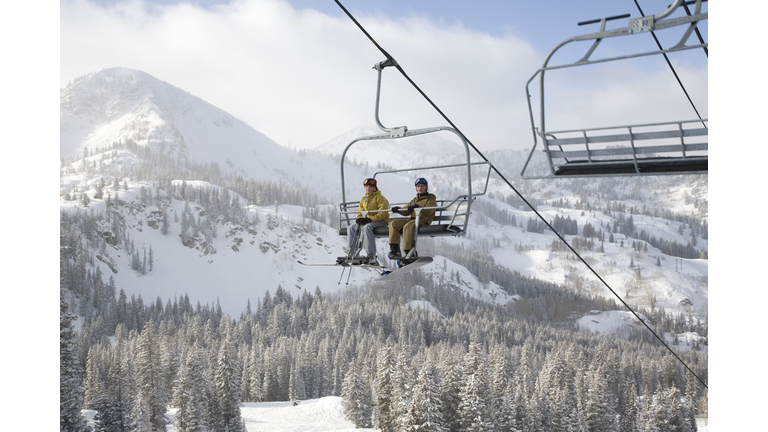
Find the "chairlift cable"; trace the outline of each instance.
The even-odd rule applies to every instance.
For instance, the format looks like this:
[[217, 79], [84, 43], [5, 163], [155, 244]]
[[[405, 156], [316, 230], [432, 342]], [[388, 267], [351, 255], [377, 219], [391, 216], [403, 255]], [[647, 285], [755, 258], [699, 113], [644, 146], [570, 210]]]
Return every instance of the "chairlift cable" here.
[[[662, 53], [663, 56], [681, 88], [695, 112], [699, 119], [702, 120], [701, 116], [698, 111], [694, 103], [689, 95], [671, 62], [668, 57], [666, 53]], [[663, 51], [663, 48], [653, 30], [650, 31], [650, 32], [657, 45], [659, 50]], [[642, 17], [646, 17], [640, 6], [637, 0], [633, 0], [637, 7]], [[698, 26], [696, 32], [699, 38], [703, 42], [702, 38], [698, 30]], [[707, 129], [707, 125], [702, 121], [702, 125]], [[687, 6], [685, 6], [685, 10], [688, 11]], [[706, 53], [706, 46], [705, 51]], [[708, 52], [707, 55], [708, 58]]]
[[508, 186], [514, 191], [548, 228], [553, 231], [556, 235], [577, 257], [603, 284], [658, 340], [704, 387], [708, 389], [706, 384], [666, 343], [614, 290], [586, 261], [565, 239], [538, 211], [485, 156], [436, 105], [419, 87], [407, 74], [395, 59], [381, 47], [363, 27], [340, 2], [339, 0], [333, 0], [344, 12], [397, 69], [406, 79], [442, 117], [447, 122], [456, 130], [464, 136], [468, 145], [472, 147], [475, 151]]
[[[702, 45], [704, 45], [704, 41], [699, 29], [696, 25], [695, 32], [699, 41]], [[688, 3], [683, 3], [682, 5], [688, 16], [691, 16], [691, 13], [688, 7]], [[708, 50], [707, 46], [702, 47], [704, 51], [706, 56], [708, 57]]]

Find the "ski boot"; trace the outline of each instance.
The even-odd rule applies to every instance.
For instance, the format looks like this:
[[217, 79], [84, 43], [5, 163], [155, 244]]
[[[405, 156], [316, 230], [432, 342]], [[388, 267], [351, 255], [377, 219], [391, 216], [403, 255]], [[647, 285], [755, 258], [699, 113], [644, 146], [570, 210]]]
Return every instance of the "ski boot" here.
[[402, 257], [399, 244], [390, 244], [390, 251], [388, 254], [388, 258], [391, 260], [398, 260], [402, 258]]

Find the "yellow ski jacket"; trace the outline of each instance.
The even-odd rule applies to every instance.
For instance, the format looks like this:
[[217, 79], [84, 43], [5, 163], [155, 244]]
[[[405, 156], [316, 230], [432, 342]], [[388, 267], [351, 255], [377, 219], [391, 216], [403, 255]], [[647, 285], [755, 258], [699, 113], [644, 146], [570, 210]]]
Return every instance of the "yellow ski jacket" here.
[[[366, 193], [361, 199], [359, 205], [358, 210], [362, 211], [379, 210], [389, 210], [389, 202], [381, 193], [379, 189], [372, 193]], [[375, 213], [368, 213], [367, 216], [372, 222], [383, 221], [388, 224], [389, 220], [389, 212], [379, 212]], [[362, 218], [362, 213], [358, 213], [357, 218]]]

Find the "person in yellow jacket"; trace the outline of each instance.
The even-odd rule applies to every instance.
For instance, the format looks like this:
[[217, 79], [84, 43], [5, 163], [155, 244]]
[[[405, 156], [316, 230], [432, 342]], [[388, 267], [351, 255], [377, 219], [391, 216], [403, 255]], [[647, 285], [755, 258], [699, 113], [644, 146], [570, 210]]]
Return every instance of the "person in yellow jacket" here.
[[[389, 237], [390, 251], [387, 257], [392, 260], [400, 260], [409, 253], [413, 246], [415, 230], [416, 216], [415, 208], [436, 207], [436, 196], [428, 192], [428, 181], [424, 178], [419, 178], [415, 181], [415, 185], [417, 194], [415, 198], [409, 202], [408, 206], [402, 209], [397, 206], [392, 207], [391, 212], [410, 217], [409, 219], [396, 219], [389, 222]], [[419, 226], [430, 225], [435, 217], [435, 210], [421, 210], [419, 218]], [[401, 232], [403, 239], [403, 255], [400, 251], [400, 236]], [[411, 258], [412, 259], [416, 257], [415, 251]]]
[[[346, 257], [340, 257], [337, 261], [341, 262], [347, 258], [355, 258], [350, 255], [356, 251], [360, 233], [362, 230], [363, 240], [361, 255], [365, 252], [367, 256], [367, 263], [370, 265], [379, 265], [376, 255], [376, 246], [375, 241], [374, 228], [387, 226], [389, 219], [389, 212], [385, 211], [381, 212], [369, 213], [364, 217], [362, 213], [358, 213], [355, 223], [349, 227], [347, 236], [348, 248], [350, 256]], [[362, 211], [381, 210], [388, 210], [389, 206], [388, 200], [383, 196], [378, 188], [376, 179], [372, 178], [367, 178], [364, 182], [365, 195], [361, 199], [359, 205], [358, 210]]]

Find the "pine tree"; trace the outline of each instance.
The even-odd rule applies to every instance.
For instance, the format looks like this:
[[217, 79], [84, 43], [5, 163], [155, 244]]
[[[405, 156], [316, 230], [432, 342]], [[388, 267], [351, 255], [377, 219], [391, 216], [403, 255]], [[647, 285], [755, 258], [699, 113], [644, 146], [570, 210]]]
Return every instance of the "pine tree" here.
[[136, 369], [137, 399], [132, 415], [136, 432], [165, 431], [169, 421], [165, 415], [168, 399], [163, 383], [162, 374], [160, 366], [160, 352], [151, 318], [145, 325], [137, 341]]
[[446, 349], [443, 354], [443, 358], [439, 368], [441, 377], [439, 391], [440, 398], [443, 411], [444, 423], [450, 432], [458, 432], [460, 428], [459, 417], [459, 412], [461, 381], [460, 373], [454, 357], [452, 353]]
[[344, 377], [342, 388], [342, 405], [345, 416], [359, 428], [367, 428], [371, 427], [372, 405], [371, 390], [369, 385], [364, 378], [356, 357], [349, 362], [349, 367]]
[[386, 431], [393, 431], [395, 428], [394, 406], [394, 392], [392, 378], [393, 370], [392, 347], [391, 342], [388, 340], [385, 346], [379, 350], [377, 362], [377, 381], [376, 406], [374, 416], [374, 427]]
[[670, 412], [670, 408], [667, 403], [667, 399], [662, 391], [653, 394], [649, 401], [643, 404], [642, 419], [642, 424], [638, 424], [638, 428], [643, 431], [656, 432], [661, 432], [671, 430], [666, 427], [672, 419], [673, 413]]
[[408, 350], [407, 344], [402, 344], [398, 352], [392, 376], [393, 399], [392, 410], [398, 429], [403, 431], [405, 418], [411, 406], [412, 398], [412, 390], [411, 359]]
[[624, 409], [621, 416], [619, 427], [620, 427], [619, 432], [634, 432], [636, 429], [638, 414], [637, 390], [634, 381], [629, 377], [624, 387], [625, 388], [624, 403]]
[[64, 299], [63, 293], [60, 293], [60, 432], [77, 432], [90, 431], [90, 428], [82, 415], [84, 392], [82, 384], [82, 368], [79, 363], [76, 350], [76, 334], [73, 323], [75, 316], [68, 312], [68, 305]]
[[425, 361], [419, 372], [414, 388], [411, 407], [406, 416], [404, 432], [445, 432], [449, 429], [445, 428], [442, 412], [442, 405], [440, 401], [438, 384], [435, 379], [435, 372], [433, 364], [429, 361]]
[[95, 403], [101, 396], [104, 391], [103, 384], [103, 379], [101, 371], [102, 367], [100, 360], [101, 356], [100, 353], [102, 345], [94, 345], [88, 350], [84, 387], [84, 400], [83, 404], [86, 409], [94, 409]]
[[494, 421], [497, 430], [501, 432], [515, 432], [519, 429], [517, 429], [514, 415], [516, 410], [515, 406], [514, 395], [511, 382], [510, 382], [505, 389], [499, 401], [498, 400], [496, 415]]
[[685, 408], [688, 413], [688, 420], [693, 430], [696, 431], [696, 425], [695, 416], [697, 412], [696, 405], [697, 400], [698, 384], [691, 372], [687, 372], [686, 375], [685, 402]]
[[132, 410], [131, 393], [127, 387], [133, 380], [129, 378], [131, 371], [126, 368], [124, 358], [127, 354], [126, 352], [123, 325], [119, 324], [115, 334], [115, 342], [112, 350], [106, 388], [100, 399], [96, 403], [95, 432], [129, 432], [132, 422], [130, 416]]
[[586, 423], [590, 431], [599, 432], [610, 432], [615, 430], [611, 417], [611, 411], [609, 408], [609, 402], [607, 398], [607, 389], [608, 387], [602, 367], [590, 371], [588, 375], [588, 391], [585, 408]]
[[299, 359], [297, 359], [292, 366], [289, 384], [289, 399], [294, 401], [306, 399], [306, 388], [301, 363]]
[[245, 432], [245, 425], [241, 418], [240, 405], [241, 380], [240, 367], [232, 338], [229, 334], [219, 350], [217, 362], [215, 381], [219, 404], [220, 409], [219, 414], [223, 427], [219, 429], [220, 431], [235, 432]]
[[247, 368], [250, 382], [249, 393], [250, 397], [248, 400], [256, 402], [261, 401], [261, 391], [262, 387], [261, 376], [261, 357], [258, 351], [257, 343], [254, 343], [251, 349], [251, 352], [249, 356], [249, 362]]
[[208, 399], [208, 392], [205, 384], [208, 378], [203, 363], [200, 347], [196, 344], [189, 350], [185, 360], [181, 366], [177, 384], [175, 388], [172, 403], [178, 409], [174, 419], [174, 425], [179, 432], [193, 432], [210, 430], [209, 420], [207, 415]]
[[479, 362], [476, 370], [472, 374], [468, 374], [466, 368], [464, 375], [466, 383], [461, 392], [461, 401], [459, 405], [459, 414], [461, 427], [461, 431], [476, 432], [491, 430], [493, 427], [488, 407], [488, 386], [484, 362]]

